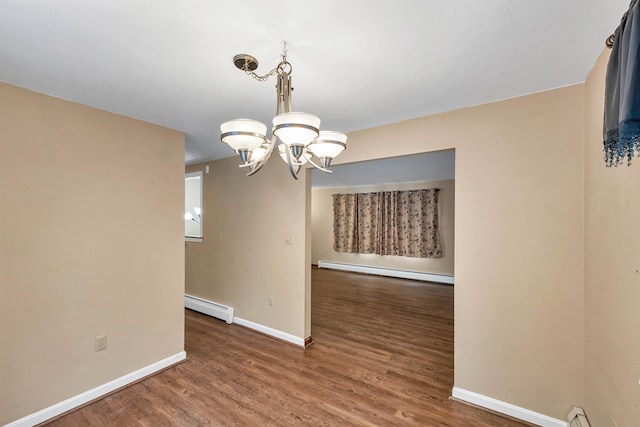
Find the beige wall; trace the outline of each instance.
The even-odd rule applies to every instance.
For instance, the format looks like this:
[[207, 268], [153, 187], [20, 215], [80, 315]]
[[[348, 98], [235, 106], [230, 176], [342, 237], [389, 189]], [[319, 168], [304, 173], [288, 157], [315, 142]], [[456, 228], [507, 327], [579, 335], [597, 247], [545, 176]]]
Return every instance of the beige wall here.
[[[455, 322], [455, 386], [561, 419], [572, 405], [583, 403], [593, 425], [633, 425], [639, 418], [640, 334], [637, 304], [640, 298], [636, 260], [640, 244], [634, 237], [640, 205], [638, 167], [604, 168], [601, 147], [602, 97], [606, 52], [585, 84], [351, 133], [348, 150], [336, 160], [336, 164], [456, 148]], [[0, 423], [9, 422], [183, 350], [183, 136], [176, 132], [0, 83], [0, 199], [3, 208], [0, 217], [0, 341]], [[254, 178], [244, 178], [235, 158], [211, 162], [211, 174], [204, 174], [204, 243], [189, 243], [187, 251], [187, 292], [236, 307], [238, 316], [302, 337], [309, 335], [310, 192], [308, 173], [295, 183], [275, 160]], [[108, 334], [108, 350], [94, 353], [94, 336]], [[294, 246], [284, 245], [284, 235], [293, 235]], [[275, 297], [275, 306], [268, 307], [269, 294]], [[202, 164], [187, 169], [204, 170]]]
[[[308, 305], [309, 289], [310, 252], [307, 248], [306, 229], [309, 202], [306, 195], [310, 181], [304, 170], [297, 181], [291, 179], [287, 166], [275, 155], [264, 168], [253, 177], [245, 176], [246, 170], [238, 168], [239, 158], [235, 157], [209, 162], [210, 174], [203, 174], [203, 201], [204, 241], [200, 243], [188, 243], [186, 253], [186, 293], [234, 307], [235, 316], [303, 338], [310, 334], [310, 323], [305, 317], [305, 309]], [[205, 170], [205, 163], [187, 167], [187, 172]], [[292, 236], [294, 245], [285, 245], [285, 235]], [[269, 306], [269, 296], [274, 296], [274, 306]]]
[[[312, 191], [311, 215], [312, 221], [312, 262], [317, 264], [319, 260], [358, 265], [449, 275], [453, 275], [454, 271], [454, 202], [455, 180], [450, 180], [439, 181], [406, 183], [326, 189], [317, 189]], [[419, 189], [424, 188], [439, 188], [439, 209], [440, 233], [443, 255], [439, 258], [417, 258], [363, 254], [340, 253], [333, 250], [333, 204], [332, 195], [338, 193], [352, 193], [382, 191]]]
[[584, 394], [585, 409], [593, 426], [611, 426], [614, 419], [619, 427], [639, 425], [640, 415], [640, 284], [639, 264], [640, 242], [638, 231], [640, 216], [640, 159], [636, 157], [630, 167], [606, 168], [603, 161], [602, 140], [602, 124], [604, 97], [604, 79], [609, 53], [608, 49], [601, 56], [586, 82], [585, 214], [585, 330], [584, 353], [585, 357]]
[[[335, 160], [337, 164], [456, 148], [455, 237], [455, 386], [507, 402], [562, 420], [572, 405], [584, 405], [594, 425], [609, 425], [614, 418], [620, 427], [637, 421], [639, 346], [637, 304], [637, 267], [632, 266], [639, 239], [632, 239], [638, 216], [639, 200], [633, 197], [638, 168], [604, 169], [601, 150], [602, 90], [604, 63], [602, 58], [585, 84], [351, 133], [348, 150]], [[292, 283], [282, 279], [283, 255], [290, 249], [281, 245], [283, 233], [308, 233], [308, 228], [284, 228], [274, 217], [299, 212], [289, 220], [296, 224], [308, 221], [309, 200], [293, 189], [283, 190], [291, 181], [285, 172], [279, 185], [272, 185], [270, 172], [262, 175], [259, 182], [243, 181], [234, 159], [211, 163], [221, 182], [205, 184], [205, 210], [224, 216], [222, 228], [205, 221], [205, 244], [189, 244], [188, 259], [200, 265], [187, 272], [188, 291], [238, 307], [240, 316], [298, 335], [302, 323], [309, 332], [308, 271], [299, 271]], [[248, 203], [274, 224], [278, 231], [260, 229], [251, 235], [240, 225], [238, 234], [247, 240], [253, 237], [267, 261], [258, 269], [239, 267], [255, 258], [249, 249], [223, 243], [233, 235], [234, 224], [248, 222]], [[292, 316], [271, 315], [266, 302], [271, 292], [296, 295], [288, 300]], [[289, 266], [293, 269], [312, 257], [294, 255]], [[262, 194], [275, 191], [275, 204]], [[280, 191], [292, 192], [291, 198], [280, 198]], [[230, 214], [216, 206], [225, 203]], [[258, 275], [255, 270], [269, 271]]]
[[455, 237], [455, 386], [563, 420], [571, 406], [581, 401], [582, 375], [583, 193], [584, 85], [578, 85], [556, 90], [351, 133], [347, 149], [335, 162], [342, 163], [456, 148]]
[[[182, 351], [183, 347], [183, 303], [184, 275], [183, 258], [184, 136], [177, 132], [0, 83], [0, 344], [0, 425], [42, 409]], [[94, 352], [94, 337], [107, 333], [108, 349]]]

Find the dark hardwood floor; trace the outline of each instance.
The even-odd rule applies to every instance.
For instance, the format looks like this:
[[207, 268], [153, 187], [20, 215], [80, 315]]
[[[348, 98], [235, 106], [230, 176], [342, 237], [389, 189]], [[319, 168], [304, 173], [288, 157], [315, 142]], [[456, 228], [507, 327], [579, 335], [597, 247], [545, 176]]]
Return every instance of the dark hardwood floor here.
[[312, 331], [315, 344], [306, 350], [236, 325], [230, 325], [186, 309], [186, 361], [51, 422], [49, 426], [114, 425], [121, 426], [285, 426], [290, 425], [345, 426], [415, 425], [426, 426], [527, 426], [527, 424], [450, 399], [453, 382], [453, 287], [449, 286], [318, 269], [313, 268]]

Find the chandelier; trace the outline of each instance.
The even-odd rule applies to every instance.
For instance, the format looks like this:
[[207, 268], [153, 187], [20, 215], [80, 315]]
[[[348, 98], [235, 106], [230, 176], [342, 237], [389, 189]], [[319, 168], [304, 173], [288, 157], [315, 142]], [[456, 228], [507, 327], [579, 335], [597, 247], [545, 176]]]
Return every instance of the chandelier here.
[[248, 119], [235, 119], [221, 124], [221, 140], [235, 150], [242, 160], [241, 166], [249, 169], [248, 176], [255, 174], [265, 165], [273, 152], [278, 138], [280, 142], [277, 151], [282, 160], [287, 163], [291, 174], [295, 180], [302, 166], [307, 163], [320, 170], [330, 173], [329, 167], [332, 160], [346, 148], [347, 137], [344, 133], [331, 131], [319, 131], [320, 119], [312, 114], [292, 111], [291, 94], [292, 90], [291, 77], [292, 66], [287, 60], [285, 42], [281, 62], [265, 75], [259, 75], [254, 72], [258, 66], [257, 58], [247, 54], [238, 54], [233, 59], [235, 66], [258, 81], [265, 81], [274, 74], [277, 79], [276, 89], [277, 93], [276, 115], [273, 119], [272, 136], [267, 138], [267, 126], [259, 121]]

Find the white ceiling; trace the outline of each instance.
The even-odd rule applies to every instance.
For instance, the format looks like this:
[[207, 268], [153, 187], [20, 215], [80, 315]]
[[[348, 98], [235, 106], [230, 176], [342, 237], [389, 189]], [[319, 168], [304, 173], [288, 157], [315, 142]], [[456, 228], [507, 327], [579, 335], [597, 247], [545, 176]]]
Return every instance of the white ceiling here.
[[254, 118], [269, 124], [275, 110], [275, 81], [257, 82], [235, 68], [231, 60], [237, 53], [250, 53], [260, 60], [259, 73], [266, 73], [279, 62], [283, 40], [288, 42], [288, 58], [293, 67], [294, 110], [311, 112], [322, 118], [322, 128], [346, 132], [583, 82], [604, 46], [604, 39], [616, 28], [629, 0], [269, 0], [188, 0], [0, 0], [0, 81], [183, 131], [186, 135], [186, 164], [232, 156], [233, 152], [219, 141], [219, 123], [236, 117]]

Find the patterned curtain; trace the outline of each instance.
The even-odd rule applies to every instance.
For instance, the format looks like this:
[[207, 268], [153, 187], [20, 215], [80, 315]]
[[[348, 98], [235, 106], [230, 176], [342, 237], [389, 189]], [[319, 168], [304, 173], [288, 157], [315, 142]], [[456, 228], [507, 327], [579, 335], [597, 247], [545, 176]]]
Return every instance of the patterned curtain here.
[[339, 252], [355, 253], [358, 249], [357, 244], [356, 224], [357, 216], [357, 194], [333, 194], [334, 225], [334, 251]]
[[357, 248], [357, 253], [370, 254], [376, 254], [380, 245], [379, 226], [381, 226], [383, 221], [379, 193], [365, 193], [363, 194], [357, 194], [357, 199], [358, 203], [356, 224], [358, 241]]
[[340, 252], [387, 255], [427, 258], [436, 258], [442, 256], [438, 224], [438, 189], [397, 191], [354, 194], [333, 194], [334, 212], [334, 250]]

